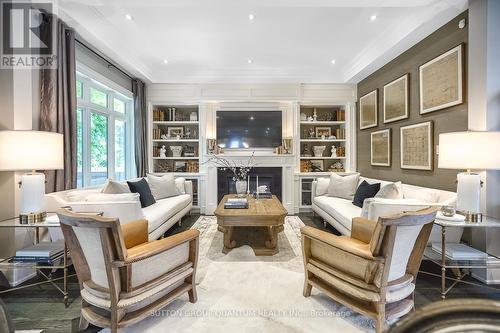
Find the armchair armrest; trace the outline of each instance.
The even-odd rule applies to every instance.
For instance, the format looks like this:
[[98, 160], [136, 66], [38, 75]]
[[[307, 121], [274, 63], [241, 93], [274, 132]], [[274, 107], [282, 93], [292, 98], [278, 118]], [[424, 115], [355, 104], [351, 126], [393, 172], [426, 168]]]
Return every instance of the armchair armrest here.
[[377, 260], [378, 258], [374, 257], [371, 252], [369, 244], [356, 239], [344, 236], [337, 236], [333, 234], [314, 228], [308, 226], [301, 228], [302, 237], [307, 237], [313, 240], [319, 241], [339, 249], [360, 257], [371, 260]]
[[197, 239], [199, 236], [199, 230], [192, 229], [175, 235], [165, 238], [158, 240], [153, 241], [138, 245], [127, 250], [127, 258], [123, 261], [115, 261], [115, 266], [119, 267], [129, 265], [136, 262], [149, 258], [169, 250], [181, 244]]
[[361, 217], [356, 217], [352, 219], [351, 237], [356, 239], [365, 243], [370, 243], [373, 233], [378, 222]]
[[132, 221], [125, 224], [120, 225], [126, 248], [129, 249], [138, 245], [148, 242], [148, 221], [143, 219], [142, 220]]

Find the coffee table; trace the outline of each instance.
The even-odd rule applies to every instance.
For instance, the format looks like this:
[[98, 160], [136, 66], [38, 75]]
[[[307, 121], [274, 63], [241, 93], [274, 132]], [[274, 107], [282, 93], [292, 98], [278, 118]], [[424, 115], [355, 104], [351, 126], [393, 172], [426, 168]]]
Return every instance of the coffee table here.
[[228, 198], [236, 197], [236, 195], [225, 195], [214, 212], [217, 218], [218, 228], [223, 234], [223, 253], [227, 253], [232, 249], [245, 243], [251, 246], [256, 256], [273, 255], [279, 252], [278, 245], [278, 233], [283, 231], [284, 219], [288, 212], [274, 194], [271, 199], [262, 199], [256, 200], [251, 196], [247, 196], [249, 204], [248, 209], [225, 209], [224, 204]]

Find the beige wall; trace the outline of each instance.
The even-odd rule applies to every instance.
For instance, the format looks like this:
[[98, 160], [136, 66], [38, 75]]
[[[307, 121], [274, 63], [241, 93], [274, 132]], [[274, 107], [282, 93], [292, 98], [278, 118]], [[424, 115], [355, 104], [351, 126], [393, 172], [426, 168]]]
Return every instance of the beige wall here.
[[[468, 13], [464, 12], [417, 44], [365, 79], [358, 84], [358, 98], [371, 91], [378, 88], [378, 126], [370, 129], [359, 130], [359, 111], [357, 115], [357, 168], [362, 175], [369, 177], [387, 180], [400, 180], [405, 183], [440, 189], [456, 191], [455, 181], [457, 172], [452, 170], [437, 169], [437, 161], [436, 148], [439, 133], [467, 130], [468, 107], [467, 102], [467, 87], [463, 90], [464, 103], [460, 105], [422, 115], [419, 114], [419, 87], [418, 70], [419, 66], [461, 43], [465, 46], [464, 68], [465, 82], [467, 82], [467, 71], [468, 28], [458, 29], [458, 22], [463, 18], [467, 18]], [[432, 171], [400, 169], [400, 140], [399, 135], [401, 126], [424, 122], [432, 120], [434, 128], [434, 163]], [[409, 118], [383, 125], [383, 85], [407, 73], [410, 73], [409, 88]], [[370, 133], [376, 131], [391, 128], [392, 144], [392, 162], [390, 167], [370, 166]]]

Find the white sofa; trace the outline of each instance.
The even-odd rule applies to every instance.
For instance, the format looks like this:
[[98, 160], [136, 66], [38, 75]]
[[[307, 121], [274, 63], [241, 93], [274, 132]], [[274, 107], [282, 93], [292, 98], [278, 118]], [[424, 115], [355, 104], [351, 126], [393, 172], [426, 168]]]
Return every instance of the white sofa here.
[[176, 178], [175, 182], [180, 194], [175, 196], [157, 200], [155, 204], [141, 208], [137, 193], [137, 200], [130, 200], [120, 201], [112, 199], [113, 194], [107, 195], [109, 199], [96, 201], [89, 201], [86, 199], [93, 195], [101, 193], [103, 186], [92, 187], [51, 193], [46, 195], [45, 200], [46, 211], [53, 212], [62, 207], [68, 206], [73, 208], [75, 211], [94, 212], [103, 212], [104, 216], [115, 217], [119, 218], [122, 224], [139, 219], [146, 219], [148, 223], [149, 240], [154, 240], [159, 238], [170, 228], [176, 223], [181, 221], [182, 217], [189, 213], [192, 208], [193, 197], [192, 182], [188, 181], [183, 178]]
[[[402, 184], [403, 200], [379, 199], [370, 198], [364, 201], [363, 208], [354, 205], [351, 200], [335, 197], [328, 196], [329, 178], [319, 178], [312, 183], [312, 206], [313, 212], [323, 218], [325, 225], [329, 223], [342, 234], [347, 236], [351, 236], [351, 228], [352, 218], [362, 216], [372, 220], [376, 220], [381, 216], [389, 216], [404, 211], [411, 211], [425, 208], [431, 205], [439, 206], [456, 204], [456, 193], [448, 191], [433, 189], [406, 184]], [[448, 228], [446, 236], [447, 242], [459, 242], [463, 232], [462, 228]], [[441, 239], [441, 228], [434, 226], [430, 237], [429, 242], [439, 242]], [[381, 183], [381, 188], [386, 185], [392, 183], [387, 181], [361, 177], [359, 177], [358, 187], [364, 179], [370, 184], [377, 183]], [[421, 200], [426, 197], [430, 200]]]

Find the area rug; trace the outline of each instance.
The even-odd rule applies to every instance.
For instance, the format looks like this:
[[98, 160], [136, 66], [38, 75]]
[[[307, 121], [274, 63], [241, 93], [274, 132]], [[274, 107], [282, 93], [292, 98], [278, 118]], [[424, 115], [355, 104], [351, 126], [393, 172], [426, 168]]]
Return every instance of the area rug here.
[[216, 218], [212, 216], [201, 216], [192, 228], [200, 230], [200, 253], [197, 277], [197, 286], [198, 300], [196, 304], [189, 303], [187, 295], [180, 298], [142, 322], [124, 329], [126, 333], [185, 332], [343, 332], [372, 332], [374, 327], [371, 320], [335, 302], [313, 288], [311, 297], [305, 298], [302, 293], [304, 275], [301, 250], [300, 229], [304, 225], [300, 218], [295, 216], [286, 217], [284, 231], [280, 233], [278, 243], [280, 252], [273, 256], [255, 256], [251, 247], [246, 245], [233, 249], [227, 254], [222, 253], [222, 233], [217, 230]]

